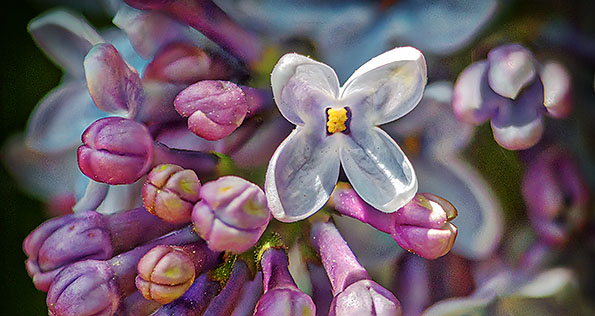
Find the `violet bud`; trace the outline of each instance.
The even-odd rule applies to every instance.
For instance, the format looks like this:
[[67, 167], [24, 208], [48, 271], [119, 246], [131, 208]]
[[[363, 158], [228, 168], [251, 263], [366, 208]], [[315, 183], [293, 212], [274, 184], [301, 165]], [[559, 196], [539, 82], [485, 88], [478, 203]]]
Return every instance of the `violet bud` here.
[[271, 218], [271, 214], [267, 206], [264, 192], [256, 185], [236, 176], [226, 176], [204, 184], [200, 191], [202, 199], [194, 207], [192, 213], [192, 221], [197, 232], [207, 243], [210, 249], [217, 251], [228, 251], [239, 253], [246, 251], [256, 243], [266, 228]]
[[370, 225], [379, 230], [390, 234], [402, 248], [407, 250], [427, 259], [434, 259], [444, 255], [452, 249], [457, 235], [457, 228], [451, 222], [457, 215], [457, 211], [451, 203], [440, 197], [430, 193], [417, 193], [411, 201], [393, 213], [385, 213], [375, 209], [363, 201], [353, 189], [337, 187], [331, 198], [331, 202], [337, 211], [344, 215], [352, 217]]
[[188, 117], [188, 128], [195, 134], [208, 140], [217, 140], [225, 137], [231, 134], [236, 128], [240, 126], [244, 119], [248, 110], [248, 104], [244, 93], [240, 87], [229, 81], [204, 80], [196, 83], [181, 91], [174, 100], [174, 105], [177, 112], [184, 117]]
[[258, 271], [254, 279], [246, 283], [243, 287], [241, 293], [239, 298], [238, 296], [236, 307], [230, 315], [233, 316], [237, 316], [252, 315], [256, 305], [259, 299], [263, 293], [263, 281], [262, 272]]
[[316, 315], [316, 308], [311, 297], [299, 290], [296, 285], [289, 272], [287, 255], [282, 249], [270, 248], [262, 252], [261, 263], [263, 275], [264, 293], [257, 304], [254, 313], [255, 316], [269, 316]]
[[528, 208], [528, 214], [532, 225], [544, 242], [550, 245], [561, 246], [567, 243], [571, 234], [579, 230], [584, 226], [588, 212], [589, 190], [584, 182], [580, 171], [569, 154], [559, 147], [552, 147], [539, 154], [529, 165], [522, 184], [522, 193]]
[[108, 261], [88, 260], [84, 260], [73, 264], [61, 272], [52, 284], [46, 299], [50, 315], [55, 316], [111, 315], [117, 311], [121, 299], [118, 285], [114, 276], [113, 271]]
[[108, 117], [97, 120], [86, 129], [82, 136], [83, 145], [78, 148], [77, 154], [79, 167], [84, 174], [96, 181], [111, 184], [130, 184], [141, 178], [149, 170], [153, 157], [153, 140], [147, 128], [143, 125], [132, 120], [118, 117]]
[[[49, 289], [46, 301], [51, 315], [59, 316], [110, 315], [114, 314], [118, 308], [122, 298], [133, 293], [136, 289], [134, 283], [137, 265], [142, 256], [155, 246], [163, 244], [184, 244], [198, 242], [200, 240], [190, 227], [186, 227], [155, 240], [149, 243], [104, 261], [94, 260], [79, 261], [64, 268], [56, 277]], [[219, 254], [213, 253], [204, 247], [203, 255], [210, 257], [215, 257]], [[202, 261], [207, 262], [215, 261], [202, 256], [198, 256]]]
[[222, 59], [217, 56], [210, 54], [195, 46], [184, 43], [179, 42], [170, 44], [157, 53], [150, 64], [148, 64], [144, 72], [144, 80], [157, 80], [174, 83], [185, 84], [191, 84], [201, 80], [209, 80], [224, 79], [229, 77], [231, 73], [231, 69]]
[[544, 63], [540, 70], [540, 77], [543, 83], [544, 89], [544, 104], [549, 115], [555, 118], [567, 118], [572, 108], [572, 87], [571, 76], [563, 65], [555, 61], [549, 61]]
[[488, 61], [490, 65], [487, 79], [492, 90], [500, 95], [511, 99], [515, 99], [523, 88], [529, 85], [537, 77], [537, 72], [534, 58], [530, 51], [518, 44], [514, 43], [500, 46], [491, 50], [488, 55]]
[[327, 222], [315, 222], [311, 230], [311, 243], [319, 254], [332, 286], [334, 297], [328, 315], [401, 315], [400, 303], [391, 292], [372, 281], [336, 228], [334, 224]]
[[142, 190], [143, 203], [148, 212], [168, 222], [179, 223], [190, 222], [191, 218], [192, 207], [200, 198], [199, 192], [201, 185], [196, 173], [192, 170], [183, 168], [179, 166], [171, 164], [163, 164], [153, 168], [148, 175]]
[[210, 280], [208, 273], [203, 273], [197, 278], [189, 289], [185, 292], [183, 296], [170, 303], [163, 306], [153, 313], [152, 316], [169, 316], [173, 315], [180, 316], [185, 316], [202, 315], [210, 303], [218, 293], [220, 284], [216, 281]]
[[161, 245], [153, 248], [142, 257], [137, 266], [138, 275], [135, 280], [136, 287], [145, 298], [163, 304], [167, 304], [183, 295], [192, 284], [195, 278], [195, 268], [192, 257], [192, 253], [180, 247], [165, 245]]
[[138, 208], [109, 215], [103, 215], [93, 211], [89, 211], [67, 215], [46, 221], [28, 235], [23, 244], [24, 251], [28, 257], [26, 264], [27, 269], [35, 285], [39, 290], [47, 291], [56, 274], [65, 266], [84, 259], [94, 259], [103, 260], [111, 258], [114, 254], [130, 249], [142, 243], [173, 230], [176, 226], [163, 222], [158, 218], [149, 214], [142, 208]]
[[215, 316], [230, 315], [235, 308], [240, 304], [245, 303], [240, 301], [243, 289], [247, 283], [251, 278], [251, 273], [249, 268], [245, 261], [241, 260], [236, 260], [230, 275], [225, 284], [225, 286], [217, 296], [213, 299], [211, 303], [205, 311], [203, 315], [206, 316]]
[[391, 234], [400, 246], [409, 251], [427, 259], [434, 259], [444, 255], [452, 249], [457, 235], [457, 228], [450, 221], [456, 217], [457, 211], [451, 203], [440, 197], [430, 193], [418, 193], [410, 202], [395, 212], [395, 220], [396, 226], [394, 230]]
[[159, 0], [124, 0], [127, 4], [138, 9], [147, 10], [156, 10], [165, 14], [173, 17], [180, 22], [194, 28], [229, 52], [240, 60], [246, 62], [257, 62], [262, 54], [262, 46], [258, 39], [248, 32], [240, 27], [222, 10], [211, 0], [203, 0], [199, 1], [191, 0], [179, 0], [175, 1]]

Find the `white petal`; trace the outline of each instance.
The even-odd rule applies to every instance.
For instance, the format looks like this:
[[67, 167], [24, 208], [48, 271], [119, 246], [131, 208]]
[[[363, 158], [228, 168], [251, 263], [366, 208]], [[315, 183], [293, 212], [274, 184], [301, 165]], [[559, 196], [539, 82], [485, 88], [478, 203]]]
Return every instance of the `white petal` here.
[[341, 89], [341, 98], [357, 104], [352, 104], [354, 112], [364, 113], [374, 125], [380, 125], [395, 120], [411, 111], [421, 100], [427, 80], [427, 72], [425, 59], [421, 52], [411, 47], [399, 47], [386, 52], [372, 59], [356, 70]]
[[83, 63], [83, 59], [91, 47], [104, 41], [100, 35], [84, 20], [84, 18], [62, 10], [56, 10], [38, 17], [31, 21], [27, 28], [37, 43], [51, 59], [68, 73], [80, 78], [84, 78]]
[[328, 106], [325, 101], [334, 99], [338, 96], [339, 90], [339, 85], [337, 77], [333, 69], [326, 65], [299, 54], [292, 53], [284, 55], [278, 62], [271, 73], [271, 84], [275, 101], [280, 111], [287, 120], [297, 125], [303, 125], [305, 121], [303, 119], [318, 108], [321, 109]]
[[407, 158], [392, 138], [379, 128], [375, 127], [371, 129], [358, 131], [354, 129], [352, 124], [352, 137], [346, 137], [340, 152], [340, 157], [343, 168], [350, 182], [358, 194], [363, 200], [377, 209], [388, 213], [392, 213], [411, 200], [417, 191], [417, 180], [411, 164]]
[[27, 125], [26, 132], [26, 142], [32, 149], [46, 153], [57, 153], [81, 144], [81, 136], [84, 130], [92, 123], [96, 120], [107, 115], [96, 107], [91, 98], [84, 82], [70, 82], [59, 86], [47, 94], [39, 103], [33, 111]]
[[291, 222], [303, 219], [311, 215], [323, 207], [328, 200], [338, 178], [340, 168], [339, 164], [338, 143], [333, 139], [324, 135], [314, 135], [308, 128], [297, 127], [281, 144], [274, 153], [267, 169], [265, 189], [269, 207], [274, 217], [280, 221]]

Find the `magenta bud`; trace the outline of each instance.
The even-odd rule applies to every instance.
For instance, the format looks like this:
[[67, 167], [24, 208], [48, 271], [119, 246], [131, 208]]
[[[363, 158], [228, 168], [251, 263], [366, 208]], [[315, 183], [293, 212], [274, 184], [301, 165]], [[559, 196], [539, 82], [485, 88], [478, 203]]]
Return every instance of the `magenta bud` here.
[[457, 235], [457, 228], [449, 221], [457, 217], [457, 211], [451, 203], [441, 197], [428, 193], [418, 193], [410, 202], [395, 212], [395, 229], [391, 234], [400, 246], [409, 251], [427, 259], [434, 259], [444, 255], [452, 249]]
[[153, 140], [147, 128], [143, 125], [132, 120], [118, 117], [107, 117], [96, 121], [89, 126], [82, 135], [83, 145], [78, 148], [77, 154], [79, 167], [84, 174], [96, 181], [111, 184], [130, 184], [142, 177], [149, 170], [153, 157]]
[[375, 282], [369, 279], [365, 279], [353, 283], [340, 293], [336, 295], [331, 304], [328, 316], [366, 315], [393, 316], [402, 315], [400, 303], [392, 293]]
[[191, 253], [186, 252], [183, 248], [175, 246], [158, 245], [152, 249], [142, 257], [137, 266], [138, 275], [135, 281], [137, 288], [145, 298], [163, 304], [169, 303], [183, 295], [192, 284], [195, 278], [195, 268]]
[[148, 175], [142, 190], [143, 203], [148, 212], [168, 222], [175, 223], [179, 223], [190, 222], [191, 218], [192, 207], [200, 198], [199, 192], [201, 185], [197, 176], [193, 170], [183, 168], [179, 166], [171, 164], [163, 164], [154, 167]]
[[239, 253], [246, 251], [256, 243], [268, 225], [271, 215], [266, 203], [264, 192], [256, 185], [236, 176], [226, 176], [204, 184], [200, 192], [202, 199], [194, 207], [192, 213], [192, 220], [195, 229], [200, 236], [207, 241], [209, 248], [216, 251], [229, 251]]
[[201, 80], [210, 80], [223, 79], [229, 77], [231, 73], [229, 66], [220, 59], [207, 53], [198, 47], [184, 43], [180, 42], [168, 45], [158, 52], [151, 63], [147, 65], [144, 74], [144, 79], [165, 81], [166, 82], [185, 84], [191, 84]]
[[208, 140], [218, 140], [231, 134], [236, 128], [240, 126], [244, 119], [248, 110], [248, 104], [244, 93], [240, 87], [233, 83], [228, 81], [203, 80], [196, 83], [181, 91], [174, 100], [174, 105], [177, 112], [181, 115], [188, 118], [188, 128], [195, 134]]
[[46, 222], [28, 235], [23, 244], [24, 250], [28, 257], [26, 267], [35, 285], [39, 290], [47, 291], [56, 274], [65, 266], [83, 259], [106, 259], [112, 257], [113, 251], [110, 232], [104, 215], [92, 211], [57, 218]]
[[86, 260], [75, 263], [62, 271], [58, 276], [49, 291], [46, 299], [50, 314], [54, 316], [69, 316], [112, 315], [117, 311], [121, 298], [117, 284], [113, 276], [113, 272], [108, 261]]
[[400, 303], [392, 293], [371, 280], [369, 276], [340, 234], [335, 225], [329, 222], [317, 222], [312, 225], [310, 236], [310, 241], [318, 253], [329, 278], [334, 296], [328, 315], [401, 315]]
[[562, 246], [567, 243], [572, 233], [580, 230], [584, 225], [588, 216], [589, 190], [585, 183], [578, 168], [569, 154], [559, 147], [552, 147], [537, 155], [535, 159], [530, 162], [522, 184], [522, 193], [528, 208], [528, 213], [530, 221], [542, 240], [550, 245]]
[[255, 316], [300, 315], [316, 315], [316, 308], [310, 296], [309, 296], [298, 289], [288, 270], [288, 258], [282, 249], [269, 248], [262, 254], [261, 264], [263, 273], [264, 293], [257, 304], [254, 313]]

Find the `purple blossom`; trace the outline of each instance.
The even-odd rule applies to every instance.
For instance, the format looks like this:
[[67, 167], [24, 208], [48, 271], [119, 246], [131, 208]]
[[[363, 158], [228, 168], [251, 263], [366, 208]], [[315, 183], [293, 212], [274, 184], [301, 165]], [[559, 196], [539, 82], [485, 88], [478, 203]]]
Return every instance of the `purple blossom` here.
[[526, 149], [533, 146], [540, 140], [543, 133], [543, 125], [542, 118], [544, 114], [557, 118], [566, 116], [569, 112], [568, 91], [570, 87], [566, 71], [560, 66], [555, 68], [549, 67], [542, 69], [533, 56], [527, 49], [518, 44], [508, 44], [492, 49], [488, 55], [488, 60], [479, 61], [467, 67], [460, 75], [455, 85], [452, 104], [455, 114], [459, 120], [477, 125], [489, 119], [497, 142], [503, 147], [512, 150]]
[[254, 311], [254, 315], [258, 316], [279, 315], [285, 316], [294, 315], [307, 315], [314, 316], [316, 313], [316, 308], [311, 298], [307, 295], [298, 289], [288, 270], [288, 260], [287, 256], [282, 249], [270, 248], [263, 252], [261, 262], [264, 286], [264, 293], [258, 302]]
[[275, 218], [287, 222], [303, 219], [318, 211], [327, 201], [337, 181], [341, 164], [354, 188], [363, 199], [384, 212], [393, 212], [411, 199], [417, 190], [417, 181], [412, 167], [405, 155], [391, 138], [376, 126], [398, 119], [414, 108], [421, 98], [426, 81], [426, 65], [422, 54], [413, 47], [392, 49], [362, 65], [340, 89], [336, 73], [326, 65], [297, 54], [287, 54], [279, 60], [271, 75], [274, 98], [282, 115], [297, 127], [275, 152], [269, 164], [266, 177], [266, 188], [268, 203]]
[[204, 184], [200, 191], [202, 200], [195, 205], [192, 214], [192, 221], [196, 230], [202, 238], [206, 240], [210, 249], [220, 251], [228, 251], [239, 253], [246, 251], [256, 243], [268, 225], [271, 215], [266, 203], [264, 194], [259, 187], [239, 177], [233, 176], [226, 176]]

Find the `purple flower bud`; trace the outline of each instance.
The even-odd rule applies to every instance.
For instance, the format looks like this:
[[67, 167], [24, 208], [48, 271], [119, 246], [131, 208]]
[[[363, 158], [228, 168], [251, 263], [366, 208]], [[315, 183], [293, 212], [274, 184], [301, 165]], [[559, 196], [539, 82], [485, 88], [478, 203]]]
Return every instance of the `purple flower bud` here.
[[363, 201], [354, 190], [338, 187], [332, 195], [331, 200], [336, 210], [344, 215], [352, 217], [370, 225], [379, 230], [390, 234], [397, 242], [403, 248], [427, 259], [434, 259], [444, 255], [452, 249], [457, 233], [457, 228], [450, 221], [457, 216], [457, 211], [451, 203], [440, 197], [430, 193], [419, 193], [407, 204], [393, 213], [385, 213], [375, 209]]
[[490, 65], [488, 73], [488, 79], [490, 87], [497, 93], [502, 96], [512, 99], [516, 99], [520, 91], [531, 83], [536, 78], [537, 74], [534, 57], [527, 49], [518, 44], [509, 44], [497, 47], [490, 51], [488, 55], [488, 61]]
[[126, 115], [127, 118], [133, 118], [136, 114], [137, 107], [143, 104], [144, 96], [142, 83], [137, 71], [126, 63], [114, 46], [108, 43], [102, 43], [94, 46], [85, 57], [84, 64], [86, 80], [89, 92], [94, 102], [98, 108], [106, 112], [121, 115]]
[[268, 225], [271, 215], [266, 203], [264, 192], [256, 185], [236, 176], [226, 176], [204, 184], [200, 192], [202, 200], [195, 205], [192, 212], [192, 221], [196, 230], [202, 238], [206, 240], [210, 249], [218, 251], [229, 251], [239, 253], [246, 251], [256, 243]]
[[236, 260], [229, 278], [225, 284], [225, 286], [222, 290], [213, 300], [203, 314], [205, 316], [215, 316], [230, 315], [235, 308], [243, 302], [238, 301], [241, 297], [243, 289], [251, 277], [251, 272], [246, 263], [242, 260]]
[[254, 311], [256, 305], [259, 299], [263, 293], [263, 281], [262, 272], [258, 271], [254, 279], [246, 283], [242, 289], [240, 296], [237, 300], [236, 307], [230, 315], [233, 316], [237, 316], [252, 315]]
[[261, 263], [263, 275], [264, 294], [257, 303], [254, 313], [255, 316], [300, 315], [316, 315], [316, 308], [312, 300], [309, 296], [298, 289], [289, 272], [287, 255], [280, 249], [270, 248], [265, 250], [262, 256]]
[[478, 125], [490, 118], [496, 113], [498, 105], [496, 102], [488, 102], [481, 91], [487, 89], [486, 77], [489, 66], [486, 61], [479, 61], [465, 68], [458, 78], [454, 86], [452, 101], [453, 111], [458, 120], [472, 124]]
[[312, 225], [310, 238], [312, 244], [319, 254], [332, 286], [334, 297], [330, 308], [329, 315], [401, 315], [400, 303], [391, 292], [371, 280], [368, 274], [360, 264], [334, 225], [329, 222], [318, 222]]
[[142, 190], [143, 203], [148, 212], [159, 217], [166, 221], [174, 223], [179, 223], [190, 222], [191, 218], [192, 207], [200, 198], [199, 192], [201, 184], [194, 171], [171, 164], [162, 164], [152, 169], [148, 176]]
[[438, 196], [428, 193], [417, 193], [413, 200], [395, 212], [395, 220], [396, 226], [394, 230], [391, 234], [400, 246], [409, 251], [427, 259], [434, 259], [444, 255], [452, 249], [457, 235], [457, 228], [449, 221], [456, 217], [457, 213], [456, 209], [446, 200]]
[[[191, 226], [186, 228], [169, 234], [144, 245], [105, 261], [93, 260], [80, 261], [70, 265], [62, 270], [56, 277], [49, 289], [47, 299], [47, 304], [51, 315], [60, 316], [75, 315], [79, 316], [90, 315], [113, 315], [117, 309], [122, 298], [133, 293], [136, 289], [134, 283], [137, 265], [142, 256], [155, 246], [163, 244], [185, 244], [199, 241], [198, 236], [192, 232]], [[212, 256], [217, 255], [205, 249], [204, 255]]]
[[189, 289], [185, 292], [183, 296], [172, 302], [163, 306], [152, 314], [152, 316], [169, 316], [173, 315], [180, 316], [185, 316], [202, 315], [211, 302], [218, 293], [220, 284], [216, 281], [211, 280], [208, 275], [208, 273], [204, 273], [198, 277]]
[[522, 184], [522, 193], [528, 208], [528, 214], [532, 225], [544, 242], [551, 245], [562, 246], [567, 243], [571, 234], [584, 226], [588, 211], [589, 190], [583, 180], [580, 171], [568, 153], [559, 147], [551, 147], [538, 155], [529, 165]]
[[188, 128], [195, 134], [208, 140], [217, 140], [227, 136], [240, 126], [244, 119], [248, 110], [248, 104], [244, 93], [240, 87], [233, 83], [228, 81], [203, 80], [196, 83], [183, 90], [175, 99], [174, 104], [176, 111], [181, 115], [188, 118]]
[[570, 75], [564, 66], [557, 62], [553, 61], [547, 61], [540, 70], [540, 77], [543, 83], [544, 89], [544, 104], [546, 107], [548, 115], [549, 115], [555, 118], [565, 118], [569, 115], [572, 108], [572, 84]]
[[145, 298], [163, 304], [169, 303], [183, 295], [192, 284], [195, 277], [195, 269], [191, 252], [187, 252], [183, 249], [175, 246], [170, 246], [160, 245], [152, 249], [142, 257], [137, 266], [138, 275], [135, 280], [137, 288]]
[[23, 244], [24, 250], [28, 257], [26, 267], [35, 285], [39, 290], [47, 291], [55, 276], [67, 265], [85, 259], [94, 259], [103, 260], [111, 258], [114, 253], [122, 252], [174, 229], [176, 226], [163, 222], [158, 218], [149, 214], [142, 208], [139, 208], [106, 216], [92, 211], [82, 212], [48, 220], [28, 235]]
[[86, 260], [71, 265], [60, 273], [52, 284], [47, 296], [47, 302], [50, 315], [56, 316], [110, 315], [113, 315], [118, 308], [121, 299], [117, 282], [109, 262], [108, 261]]
[[184, 43], [177, 43], [173, 43], [163, 48], [153, 59], [151, 63], [147, 65], [144, 74], [144, 80], [157, 80], [174, 83], [191, 84], [201, 80], [227, 79], [231, 73], [230, 67], [221, 59], [207, 53], [198, 47]]
[[138, 9], [149, 10], [157, 10], [175, 18], [184, 24], [191, 26], [228, 51], [240, 60], [246, 62], [256, 62], [262, 53], [262, 48], [258, 39], [238, 26], [233, 20], [212, 1], [208, 0], [197, 1], [191, 0], [179, 0], [175, 1], [161, 0], [144, 1], [134, 0], [124, 0], [127, 4]]
[[149, 170], [153, 157], [153, 140], [148, 130], [144, 125], [128, 119], [116, 117], [107, 117], [96, 121], [87, 128], [82, 136], [83, 145], [78, 148], [77, 154], [79, 167], [84, 174], [96, 181], [111, 184], [130, 184], [142, 177]]

